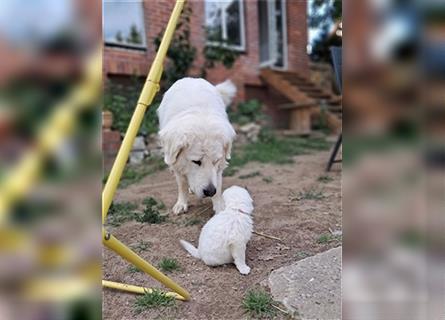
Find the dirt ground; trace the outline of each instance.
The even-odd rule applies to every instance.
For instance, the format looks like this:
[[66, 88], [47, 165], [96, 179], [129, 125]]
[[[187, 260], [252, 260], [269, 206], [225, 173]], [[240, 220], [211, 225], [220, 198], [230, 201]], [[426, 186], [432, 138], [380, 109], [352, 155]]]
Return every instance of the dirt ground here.
[[[242, 276], [233, 265], [212, 268], [189, 256], [179, 244], [179, 239], [185, 239], [196, 244], [202, 227], [212, 215], [209, 199], [199, 200], [192, 196], [188, 213], [177, 216], [170, 214], [168, 222], [161, 224], [144, 224], [133, 221], [127, 222], [117, 228], [108, 228], [115, 236], [127, 245], [133, 246], [142, 240], [149, 243], [150, 247], [144, 251], [140, 251], [140, 255], [155, 266], [163, 257], [176, 258], [181, 266], [181, 270], [167, 274], [191, 293], [191, 302], [177, 302], [175, 307], [163, 309], [151, 309], [136, 315], [134, 305], [135, 295], [107, 289], [103, 290], [103, 319], [216, 319], [221, 320], [249, 318], [240, 305], [247, 290], [260, 287], [260, 282], [268, 277], [269, 273], [273, 270], [304, 258], [340, 245], [339, 240], [319, 238], [336, 230], [341, 230], [341, 172], [335, 169], [327, 175], [324, 170], [329, 154], [328, 150], [294, 157], [295, 164], [281, 165], [250, 163], [241, 169], [234, 177], [224, 177], [224, 188], [235, 185], [247, 187], [255, 202], [254, 221], [254, 230], [280, 238], [282, 242], [259, 236], [254, 234], [248, 245], [247, 254], [247, 263], [252, 269], [250, 275]], [[175, 204], [177, 194], [175, 179], [167, 169], [152, 175], [148, 176], [138, 183], [118, 191], [116, 201], [128, 201], [139, 203], [149, 195], [161, 200], [170, 208]], [[151, 287], [163, 288], [142, 272], [132, 273], [128, 271], [128, 263], [108, 250], [104, 248], [104, 279]], [[262, 174], [242, 179], [238, 177], [258, 171]], [[308, 190], [317, 195], [316, 199], [309, 199]], [[321, 175], [331, 177], [318, 180]], [[278, 318], [286, 318], [279, 311]]]

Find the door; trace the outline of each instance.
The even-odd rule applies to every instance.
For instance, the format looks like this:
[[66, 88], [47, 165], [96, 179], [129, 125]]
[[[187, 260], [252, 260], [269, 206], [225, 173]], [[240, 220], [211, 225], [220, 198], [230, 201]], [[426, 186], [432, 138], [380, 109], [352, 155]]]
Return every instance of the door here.
[[286, 23], [286, 11], [285, 0], [258, 0], [259, 41], [260, 65], [262, 67], [272, 67], [285, 69], [287, 65], [287, 46]]

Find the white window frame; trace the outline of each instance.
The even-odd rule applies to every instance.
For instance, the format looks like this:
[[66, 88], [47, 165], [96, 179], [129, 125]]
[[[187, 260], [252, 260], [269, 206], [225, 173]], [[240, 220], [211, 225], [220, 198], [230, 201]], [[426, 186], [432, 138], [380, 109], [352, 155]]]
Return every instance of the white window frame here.
[[[222, 46], [225, 48], [243, 52], [246, 51], [245, 30], [244, 4], [244, 0], [234, 0], [238, 1], [240, 10], [240, 28], [241, 36], [240, 34], [241, 45], [232, 45], [225, 43], [228, 39], [227, 34], [227, 24], [225, 23], [226, 11], [227, 7], [229, 3], [227, 2], [218, 2], [221, 6], [221, 14], [222, 26], [221, 24], [222, 32], [222, 40], [224, 41], [222, 44], [216, 41], [210, 41], [206, 40], [206, 44], [212, 46]], [[210, 2], [215, 2], [210, 0], [205, 0], [205, 5]], [[205, 23], [206, 27], [208, 25]]]
[[288, 70], [288, 50], [287, 27], [287, 15], [286, 0], [278, 0], [282, 2], [281, 3], [282, 13], [281, 11], [282, 20], [281, 29], [282, 27], [283, 43], [283, 66], [275, 66], [277, 58], [277, 51], [276, 53], [277, 45], [277, 33], [275, 29], [276, 23], [276, 17], [275, 0], [265, 0], [267, 1], [269, 20], [268, 18], [269, 28], [269, 39], [271, 39], [269, 46], [269, 55], [270, 57], [268, 61], [260, 62], [260, 68], [269, 67], [278, 70]]
[[[142, 50], [146, 51], [148, 47], [146, 35], [146, 26], [144, 14], [144, 10], [145, 10], [143, 1], [135, 1], [140, 4], [142, 9], [140, 13], [141, 15], [142, 27], [141, 36], [143, 40], [143, 44], [140, 45], [122, 42], [115, 41], [111, 41], [107, 40], [104, 37], [104, 45], [113, 48], [129, 49]], [[105, 29], [105, 16], [103, 13], [103, 29]], [[104, 4], [107, 2], [112, 2], [114, 1], [110, 1], [104, 0]]]
[[283, 66], [272, 66], [273, 69], [282, 70], [287, 70], [288, 68], [288, 47], [287, 26], [287, 1], [285, 0], [281, 0], [281, 5], [282, 11], [281, 16], [282, 14], [282, 23], [281, 28], [282, 26], [283, 42]]

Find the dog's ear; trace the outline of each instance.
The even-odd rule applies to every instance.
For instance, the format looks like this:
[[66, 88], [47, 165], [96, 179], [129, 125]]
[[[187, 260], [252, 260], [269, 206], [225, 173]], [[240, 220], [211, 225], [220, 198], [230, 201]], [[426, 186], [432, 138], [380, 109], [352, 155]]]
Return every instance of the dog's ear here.
[[178, 135], [174, 133], [176, 132], [166, 130], [160, 132], [160, 141], [163, 148], [164, 154], [164, 162], [170, 166], [174, 164], [177, 160], [180, 154], [186, 147], [186, 140], [184, 136]]
[[225, 158], [226, 160], [230, 160], [231, 158], [231, 151], [232, 147], [232, 143], [231, 141], [224, 144], [224, 150]]

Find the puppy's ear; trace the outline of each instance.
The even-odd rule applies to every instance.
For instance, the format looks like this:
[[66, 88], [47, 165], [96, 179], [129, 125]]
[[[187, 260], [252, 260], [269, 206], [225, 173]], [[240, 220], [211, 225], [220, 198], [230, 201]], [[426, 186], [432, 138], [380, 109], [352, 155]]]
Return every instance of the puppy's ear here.
[[186, 140], [184, 136], [179, 134], [175, 134], [175, 131], [164, 130], [160, 132], [160, 141], [163, 148], [164, 154], [164, 162], [170, 166], [174, 164], [177, 160], [180, 154], [186, 147]]
[[226, 160], [230, 160], [231, 158], [231, 152], [232, 146], [232, 142], [229, 142], [224, 145], [224, 152], [225, 158]]

